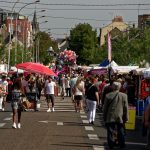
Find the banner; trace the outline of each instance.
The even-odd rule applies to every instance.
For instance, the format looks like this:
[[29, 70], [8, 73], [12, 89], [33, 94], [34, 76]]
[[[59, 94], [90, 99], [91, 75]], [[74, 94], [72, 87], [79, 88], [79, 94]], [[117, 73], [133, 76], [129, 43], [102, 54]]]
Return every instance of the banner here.
[[109, 32], [108, 33], [108, 58], [109, 62], [111, 62], [112, 56], [112, 51], [111, 40], [111, 36]]
[[107, 74], [108, 73], [107, 68], [102, 68], [98, 69], [94, 69], [89, 72], [92, 74], [100, 75]]

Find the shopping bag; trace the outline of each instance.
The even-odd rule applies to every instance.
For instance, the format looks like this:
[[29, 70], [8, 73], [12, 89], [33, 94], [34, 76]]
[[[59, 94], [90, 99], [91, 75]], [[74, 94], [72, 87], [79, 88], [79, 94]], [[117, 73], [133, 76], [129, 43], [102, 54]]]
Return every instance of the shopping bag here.
[[29, 109], [31, 107], [31, 103], [26, 99], [26, 100], [22, 102], [22, 105], [24, 109]]

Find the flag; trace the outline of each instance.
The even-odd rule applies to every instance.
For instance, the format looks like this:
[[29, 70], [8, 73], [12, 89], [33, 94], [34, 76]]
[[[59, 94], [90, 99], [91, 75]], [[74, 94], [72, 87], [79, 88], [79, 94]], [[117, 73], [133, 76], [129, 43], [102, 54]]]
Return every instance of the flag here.
[[108, 33], [108, 58], [109, 62], [111, 62], [112, 56], [112, 51], [111, 40], [111, 36], [109, 32]]

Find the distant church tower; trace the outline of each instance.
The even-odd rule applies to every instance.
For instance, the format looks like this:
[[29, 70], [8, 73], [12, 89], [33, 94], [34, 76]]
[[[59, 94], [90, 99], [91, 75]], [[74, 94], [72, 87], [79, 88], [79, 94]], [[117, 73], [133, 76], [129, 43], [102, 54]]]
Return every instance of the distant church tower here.
[[34, 14], [32, 24], [32, 30], [33, 36], [34, 46], [33, 44], [34, 48], [33, 55], [33, 60], [31, 61], [35, 62], [38, 62], [39, 60], [39, 37], [38, 39], [37, 35], [39, 31], [39, 23], [37, 21], [36, 11], [34, 11]]
[[37, 18], [36, 11], [34, 11], [34, 14], [32, 24], [32, 28], [33, 34], [35, 34], [39, 32], [39, 23], [37, 22]]

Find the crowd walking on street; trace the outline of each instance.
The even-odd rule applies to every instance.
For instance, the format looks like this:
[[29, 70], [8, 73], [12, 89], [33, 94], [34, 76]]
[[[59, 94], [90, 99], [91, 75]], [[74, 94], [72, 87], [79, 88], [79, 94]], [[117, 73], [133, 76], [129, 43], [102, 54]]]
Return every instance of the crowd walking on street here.
[[[75, 113], [86, 112], [89, 125], [95, 126], [95, 121], [97, 110], [98, 108], [103, 114], [103, 119], [107, 133], [107, 142], [110, 149], [112, 149], [117, 146], [121, 149], [126, 147], [125, 136], [125, 123], [129, 122], [129, 117], [128, 106], [135, 103], [130, 99], [132, 93], [127, 92], [129, 87], [127, 85], [132, 83], [128, 79], [123, 82], [123, 78], [117, 77], [110, 81], [106, 77], [102, 76], [90, 76], [85, 78], [82, 74], [75, 72], [70, 75], [68, 74], [62, 74], [58, 77], [46, 76], [42, 76], [34, 74], [30, 74], [26, 75], [21, 74], [17, 77], [11, 77], [2, 76], [0, 83], [0, 92], [1, 96], [0, 107], [2, 111], [6, 111], [3, 103], [10, 102], [12, 109], [13, 114], [12, 117], [12, 129], [20, 129], [22, 126], [21, 121], [21, 117], [22, 111], [26, 111], [28, 109], [32, 109], [35, 111], [39, 111], [36, 104], [41, 102], [41, 97], [44, 97], [47, 108], [46, 112], [48, 113], [55, 112], [55, 100], [57, 96], [61, 97], [60, 101], [64, 101], [68, 97], [69, 97], [74, 106]], [[144, 125], [148, 127], [147, 134], [147, 149], [150, 149], [150, 104], [148, 104], [144, 114], [145, 121]], [[30, 103], [30, 107], [28, 108], [27, 102]]]

